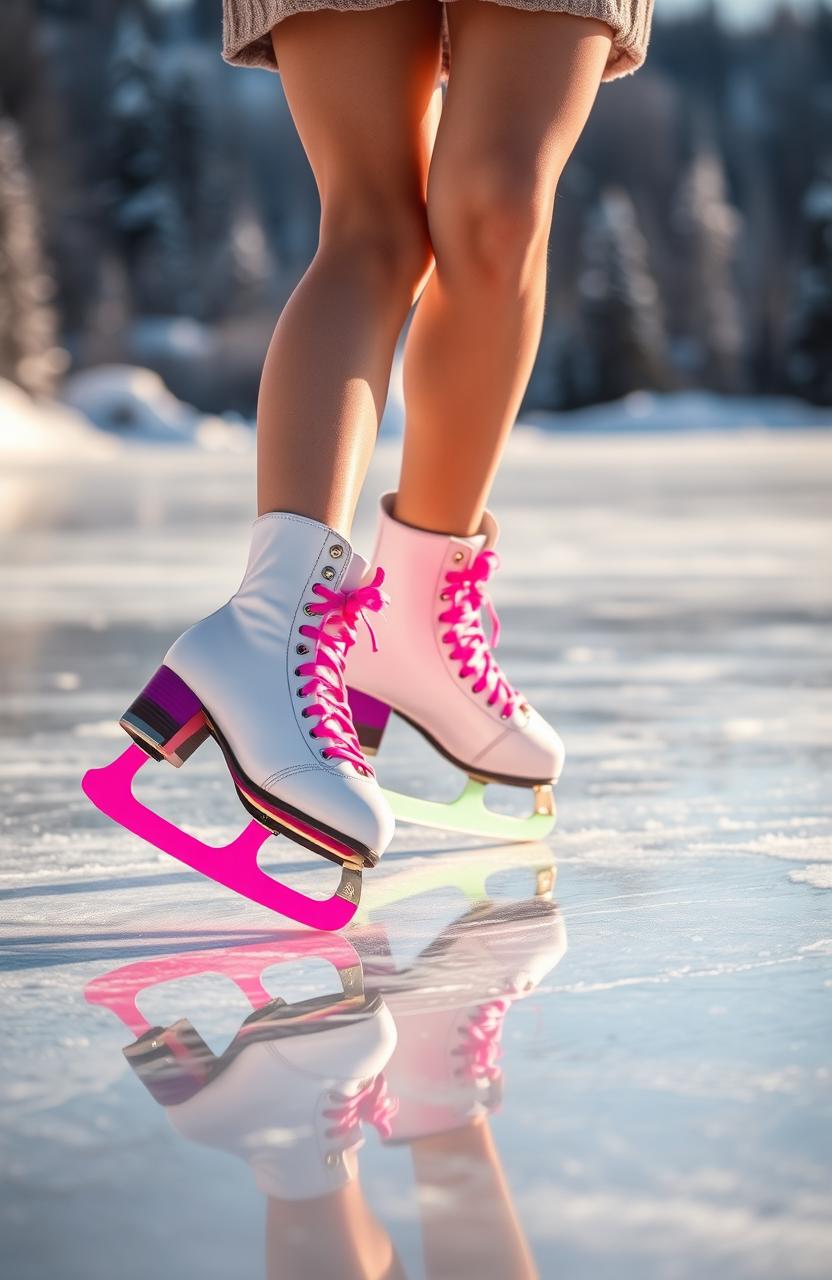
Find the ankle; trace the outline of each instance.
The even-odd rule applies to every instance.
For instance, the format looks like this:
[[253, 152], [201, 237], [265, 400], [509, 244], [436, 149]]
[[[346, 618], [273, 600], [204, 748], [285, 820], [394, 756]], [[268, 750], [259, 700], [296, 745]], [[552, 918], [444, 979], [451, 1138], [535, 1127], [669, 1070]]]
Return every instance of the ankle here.
[[470, 511], [455, 510], [441, 505], [415, 501], [400, 492], [395, 495], [393, 507], [391, 513], [393, 519], [399, 523], [418, 530], [448, 537], [474, 537], [482, 530], [484, 512], [480, 510]]

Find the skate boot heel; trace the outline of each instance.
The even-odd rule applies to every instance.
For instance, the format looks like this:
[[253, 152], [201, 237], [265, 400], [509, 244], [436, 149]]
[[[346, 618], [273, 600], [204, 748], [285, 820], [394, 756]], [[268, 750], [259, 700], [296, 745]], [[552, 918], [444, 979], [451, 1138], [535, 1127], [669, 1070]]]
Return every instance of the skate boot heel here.
[[205, 714], [199, 699], [173, 670], [162, 665], [120, 719], [120, 724], [143, 751], [155, 760], [164, 759], [179, 768], [194, 752], [209, 735]]
[[348, 700], [360, 746], [365, 755], [375, 755], [379, 748], [391, 711], [390, 706], [382, 701], [353, 688], [347, 688]]

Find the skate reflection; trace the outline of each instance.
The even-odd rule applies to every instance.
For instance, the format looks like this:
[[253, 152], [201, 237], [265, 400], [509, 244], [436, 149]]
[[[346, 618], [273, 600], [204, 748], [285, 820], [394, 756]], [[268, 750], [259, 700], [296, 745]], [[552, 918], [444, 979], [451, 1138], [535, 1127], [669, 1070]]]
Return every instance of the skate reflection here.
[[430, 1280], [475, 1276], [480, 1280], [519, 1280], [538, 1274], [518, 1218], [490, 1126], [490, 1117], [502, 1103], [504, 1076], [500, 1060], [503, 1031], [513, 1005], [531, 994], [566, 952], [566, 932], [560, 912], [551, 899], [555, 868], [539, 861], [529, 864], [535, 875], [536, 895], [528, 900], [498, 903], [481, 898], [403, 966], [394, 960], [395, 941], [365, 962], [366, 987], [382, 995], [396, 1022], [397, 1044], [385, 1071], [387, 1087], [396, 1104], [387, 1141], [409, 1146], [417, 1193], [426, 1273]]
[[[92, 981], [86, 999], [113, 1010], [135, 1038], [124, 1050], [129, 1065], [183, 1139], [232, 1154], [247, 1164], [266, 1202], [266, 1277], [279, 1277], [403, 1277], [405, 1273], [388, 1232], [369, 1207], [359, 1177], [358, 1154], [369, 1126], [375, 1128], [384, 1146], [408, 1147], [415, 1184], [426, 1272], [432, 1280], [468, 1276], [509, 1280], [537, 1275], [489, 1127], [502, 1095], [501, 1037], [513, 1004], [531, 994], [566, 951], [562, 917], [551, 899], [552, 867], [541, 863], [539, 847], [527, 861], [534, 872], [535, 896], [520, 901], [496, 902], [480, 897], [406, 961], [396, 956], [403, 940], [382, 924], [354, 927], [348, 939], [330, 934], [290, 932], [262, 942], [137, 961]], [[225, 975], [242, 991], [252, 1010], [224, 1050], [215, 1054], [188, 1018], [153, 1027], [139, 1010], [139, 1000], [148, 988], [207, 973]], [[272, 966], [315, 958], [334, 966], [339, 992], [289, 1003], [268, 993], [262, 977]], [[394, 896], [425, 899], [411, 876]], [[382, 1149], [373, 1161], [390, 1159]]]

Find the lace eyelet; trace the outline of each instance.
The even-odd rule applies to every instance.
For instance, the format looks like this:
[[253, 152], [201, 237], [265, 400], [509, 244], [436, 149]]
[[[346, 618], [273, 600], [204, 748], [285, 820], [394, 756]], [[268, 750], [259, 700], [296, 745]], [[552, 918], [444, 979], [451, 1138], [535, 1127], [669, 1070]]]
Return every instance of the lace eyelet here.
[[301, 697], [305, 696], [303, 692], [302, 688], [297, 688], [296, 691], [296, 696]]
[[316, 736], [315, 729], [313, 728], [308, 731], [308, 733], [310, 738], [314, 738]]
[[322, 575], [327, 581], [331, 581], [335, 576], [335, 569], [331, 566], [325, 566], [322, 570]]
[[308, 616], [313, 616], [313, 609], [312, 605], [307, 603], [304, 607], [304, 613]]
[[330, 549], [329, 554], [334, 559], [339, 559], [343, 554], [344, 549], [340, 544], [335, 544]]
[[309, 653], [309, 649], [306, 645], [301, 643], [296, 646], [296, 653], [299, 655], [304, 655]]
[[309, 714], [310, 714], [308, 708], [303, 708], [300, 713], [302, 718], [308, 718]]
[[464, 559], [464, 552], [458, 550], [453, 557], [454, 562], [459, 563]]
[[321, 749], [319, 752], [320, 757], [325, 760], [328, 760], [329, 758], [327, 754], [327, 749]]

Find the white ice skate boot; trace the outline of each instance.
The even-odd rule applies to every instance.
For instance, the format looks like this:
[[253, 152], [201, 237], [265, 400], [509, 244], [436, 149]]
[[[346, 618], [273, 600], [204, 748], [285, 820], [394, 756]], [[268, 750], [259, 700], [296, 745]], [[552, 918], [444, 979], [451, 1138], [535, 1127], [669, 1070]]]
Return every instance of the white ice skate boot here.
[[[370, 577], [366, 562], [354, 553], [345, 538], [323, 524], [289, 513], [269, 513], [254, 521], [248, 566], [240, 588], [228, 603], [184, 633], [170, 648], [162, 665], [120, 721], [144, 752], [178, 766], [211, 734], [221, 747], [241, 801], [257, 822], [358, 873], [359, 883], [347, 882], [345, 893], [357, 900], [361, 868], [376, 865], [393, 835], [393, 815], [360, 748], [345, 695], [344, 660], [356, 638], [359, 622], [383, 606], [382, 570]], [[302, 919], [303, 915], [281, 905], [277, 908]]]
[[394, 1109], [381, 1074], [394, 1048], [396, 1035], [393, 1020], [383, 1001], [377, 997], [349, 1016], [328, 1013], [319, 1001], [304, 1002], [312, 1009], [285, 1005], [272, 1011], [267, 1032], [261, 1019], [261, 1040], [247, 1044], [207, 1085], [184, 1102], [165, 1108], [172, 1126], [183, 1138], [236, 1155], [250, 1166], [260, 1192], [285, 1200], [309, 1199], [332, 1192], [356, 1177], [362, 1122], [373, 1124], [382, 1136], [390, 1136], [389, 1122]]
[[[163, 1106], [173, 1127], [186, 1139], [232, 1153], [249, 1163], [262, 1192], [284, 1199], [312, 1198], [336, 1189], [355, 1176], [362, 1121], [371, 1123], [386, 1137], [394, 1109], [381, 1074], [395, 1046], [395, 1026], [381, 994], [365, 992], [361, 961], [354, 947], [336, 934], [295, 931], [240, 946], [199, 950], [138, 960], [93, 979], [84, 992], [89, 1003], [110, 1009], [137, 1038], [122, 1051], [129, 1064], [156, 1102]], [[215, 1054], [189, 1019], [182, 1016], [168, 1026], [151, 1025], [137, 1006], [148, 991], [190, 978], [223, 975], [254, 1007], [222, 1054]], [[291, 1003], [272, 997], [263, 982], [264, 972], [302, 960], [323, 960], [335, 968], [342, 991]]]
[[[560, 737], [511, 685], [492, 654], [498, 637], [498, 622], [485, 589], [498, 560], [493, 548], [499, 532], [494, 517], [487, 513], [480, 533], [464, 538], [414, 529], [392, 518], [395, 493], [383, 496], [373, 564], [383, 563], [391, 603], [378, 625], [378, 654], [361, 637], [349, 657], [347, 673], [351, 709], [361, 745], [368, 754], [377, 751], [391, 710], [419, 730], [440, 753], [470, 776], [469, 784], [455, 805], [439, 805], [388, 792], [397, 818], [507, 839], [540, 839], [554, 824], [552, 788], [561, 771], [565, 751]], [[494, 814], [483, 805], [483, 787], [488, 781], [535, 789], [535, 813], [525, 821]], [[481, 614], [484, 605], [492, 621], [491, 643], [485, 637]]]
[[367, 987], [381, 991], [396, 1023], [397, 1046], [385, 1073], [390, 1096], [396, 1101], [397, 1111], [391, 1125], [390, 1141], [403, 1142], [447, 1132], [485, 1116], [501, 1103], [502, 1071], [498, 1064], [504, 1019], [515, 1001], [531, 994], [567, 950], [565, 928], [558, 907], [545, 897], [509, 904], [481, 903], [445, 930], [419, 957], [410, 969], [397, 972], [377, 960], [364, 964]]

